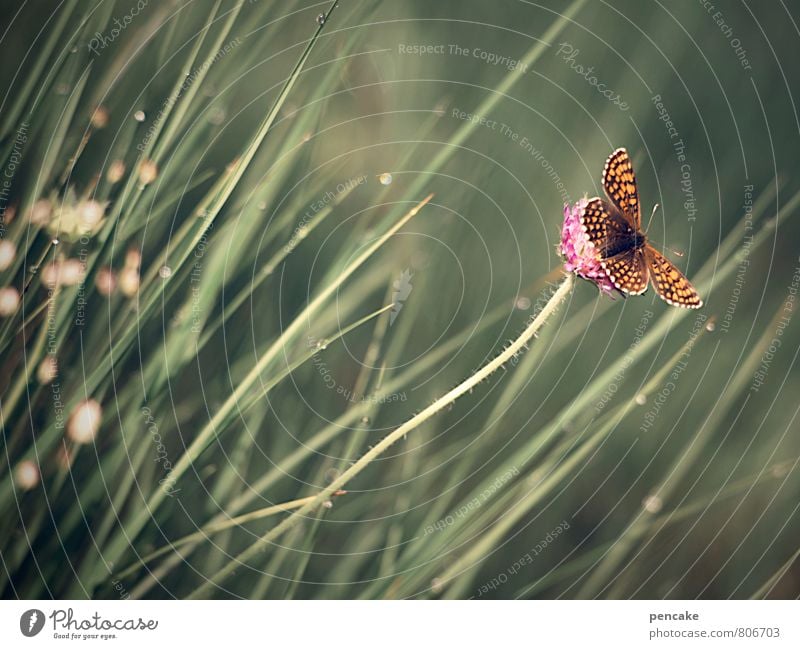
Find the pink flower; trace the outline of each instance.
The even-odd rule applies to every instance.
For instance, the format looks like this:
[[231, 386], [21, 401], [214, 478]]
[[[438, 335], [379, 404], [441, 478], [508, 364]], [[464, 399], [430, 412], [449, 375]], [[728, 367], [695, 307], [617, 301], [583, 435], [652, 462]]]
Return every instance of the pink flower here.
[[582, 228], [580, 216], [588, 201], [585, 197], [573, 205], [564, 204], [564, 220], [562, 228], [562, 235], [559, 250], [565, 261], [564, 267], [567, 272], [574, 272], [579, 276], [596, 284], [603, 293], [611, 294], [614, 290], [614, 286], [599, 260], [599, 256]]

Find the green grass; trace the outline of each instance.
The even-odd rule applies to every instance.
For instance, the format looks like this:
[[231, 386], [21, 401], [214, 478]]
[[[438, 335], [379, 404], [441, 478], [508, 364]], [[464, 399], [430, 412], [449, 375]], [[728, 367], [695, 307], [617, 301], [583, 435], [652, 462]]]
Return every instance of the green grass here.
[[[19, 308], [0, 318], [2, 462], [0, 468], [0, 588], [4, 597], [406, 598], [586, 598], [797, 597], [798, 461], [796, 281], [800, 188], [793, 174], [800, 129], [791, 88], [797, 88], [788, 15], [735, 5], [724, 10], [753, 67], [746, 71], [724, 33], [700, 7], [638, 3], [283, 3], [267, 2], [152, 3], [95, 54], [86, 45], [131, 9], [121, 0], [96, 7], [67, 1], [51, 16], [25, 7], [5, 32], [0, 142], [6, 185], [2, 237], [17, 248], [0, 281], [21, 293]], [[612, 301], [583, 280], [564, 279], [557, 251], [564, 199], [598, 194], [603, 160], [618, 145], [632, 152], [645, 208], [661, 203], [648, 232], [692, 278], [707, 304], [697, 313], [668, 307], [653, 295]], [[102, 415], [92, 442], [75, 442], [70, 415], [87, 398], [100, 403]], [[71, 231], [69, 215], [91, 198], [106, 205], [102, 222], [86, 237]], [[49, 265], [78, 258], [84, 274], [77, 282], [48, 287]], [[585, 66], [629, 105], [625, 111], [605, 98], [574, 66]], [[52, 354], [57, 375], [43, 380], [39, 367]], [[659, 94], [677, 135], [672, 137], [653, 96]], [[29, 216], [48, 199], [53, 212], [35, 223]], [[100, 289], [110, 269], [117, 283], [111, 296]], [[518, 61], [517, 66], [491, 63], [481, 52]], [[410, 45], [437, 45], [438, 51], [409, 54]], [[563, 42], [579, 52], [569, 62], [558, 51]]]

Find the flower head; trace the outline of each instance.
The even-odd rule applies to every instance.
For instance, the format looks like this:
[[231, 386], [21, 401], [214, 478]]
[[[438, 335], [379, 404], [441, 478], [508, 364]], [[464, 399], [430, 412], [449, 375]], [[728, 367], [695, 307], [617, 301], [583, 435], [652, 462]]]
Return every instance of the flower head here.
[[614, 286], [599, 260], [596, 250], [588, 238], [581, 225], [580, 216], [588, 201], [584, 198], [573, 205], [565, 204], [564, 209], [564, 220], [562, 228], [562, 235], [559, 250], [565, 261], [564, 267], [567, 272], [574, 272], [579, 276], [596, 284], [601, 291], [608, 294], [613, 292]]
[[72, 259], [56, 259], [46, 265], [41, 275], [43, 283], [48, 287], [65, 286], [72, 286], [80, 284], [84, 280], [85, 272], [85, 268], [83, 264], [79, 259], [74, 258]]
[[120, 181], [124, 175], [126, 170], [126, 166], [122, 160], [117, 159], [111, 163], [108, 169], [107, 174], [107, 180], [111, 183], [116, 183]]
[[25, 491], [31, 490], [38, 485], [40, 478], [39, 466], [31, 460], [24, 460], [16, 466], [14, 478], [17, 486], [21, 489]]
[[11, 241], [6, 239], [0, 240], [0, 271], [6, 270], [13, 264], [16, 254], [16, 249], [15, 244]]
[[95, 279], [95, 283], [99, 293], [102, 295], [107, 297], [113, 294], [116, 288], [117, 283], [117, 279], [111, 268], [107, 267], [103, 267], [98, 272]]
[[44, 226], [50, 223], [53, 207], [49, 199], [38, 199], [29, 211], [29, 220], [35, 225]]
[[12, 315], [16, 312], [20, 302], [20, 294], [15, 287], [6, 287], [0, 288], [0, 317], [4, 317]]
[[76, 405], [71, 414], [67, 426], [67, 433], [69, 438], [76, 443], [81, 444], [86, 444], [93, 441], [99, 429], [101, 420], [102, 412], [100, 404], [95, 399], [87, 399]]
[[141, 162], [139, 169], [139, 179], [142, 185], [148, 185], [155, 181], [158, 176], [158, 165], [152, 160], [146, 159]]
[[91, 120], [92, 126], [98, 129], [101, 129], [107, 126], [109, 119], [109, 115], [108, 110], [102, 105], [97, 107], [92, 115]]
[[37, 370], [37, 377], [41, 385], [45, 385], [51, 383], [56, 378], [58, 371], [58, 366], [56, 357], [51, 355], [47, 355], [40, 364]]
[[85, 236], [91, 236], [97, 233], [102, 226], [105, 219], [105, 213], [108, 203], [107, 201], [102, 202], [85, 197], [79, 198], [74, 189], [70, 187], [62, 197], [53, 191], [48, 199], [42, 199], [36, 202], [30, 214], [31, 222], [36, 225], [45, 226], [52, 236], [65, 239], [74, 242]]

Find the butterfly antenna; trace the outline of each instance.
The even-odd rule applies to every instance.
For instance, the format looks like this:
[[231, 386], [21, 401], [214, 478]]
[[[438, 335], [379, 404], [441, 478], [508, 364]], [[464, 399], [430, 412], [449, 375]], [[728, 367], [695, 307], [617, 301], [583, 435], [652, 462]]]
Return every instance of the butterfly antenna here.
[[[682, 257], [685, 256], [683, 252], [669, 247], [657, 242], [652, 242], [658, 244], [662, 248], [668, 250], [678, 257]], [[646, 228], [644, 233], [647, 233], [652, 222], [653, 217], [660, 206], [657, 202], [654, 206]]]
[[654, 206], [645, 229], [645, 233], [647, 233], [654, 217], [656, 212], [660, 206], [657, 202]]
[[685, 255], [682, 251], [668, 247], [660, 242], [650, 240], [650, 242], [655, 244], [662, 249], [668, 250], [676, 256], [681, 258]]

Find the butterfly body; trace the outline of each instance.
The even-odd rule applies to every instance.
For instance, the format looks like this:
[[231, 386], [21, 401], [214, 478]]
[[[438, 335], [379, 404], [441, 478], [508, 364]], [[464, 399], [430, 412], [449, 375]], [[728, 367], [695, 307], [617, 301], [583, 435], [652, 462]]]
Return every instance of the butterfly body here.
[[641, 228], [641, 205], [632, 164], [626, 150], [622, 148], [615, 151], [607, 158], [603, 173], [603, 186], [609, 200], [594, 197], [588, 201], [581, 214], [581, 225], [601, 264], [616, 289], [624, 294], [637, 295], [646, 292], [648, 283], [652, 283], [659, 297], [671, 305], [689, 308], [699, 308], [703, 304], [696, 290], [680, 271], [668, 259], [649, 244], [646, 235]]

